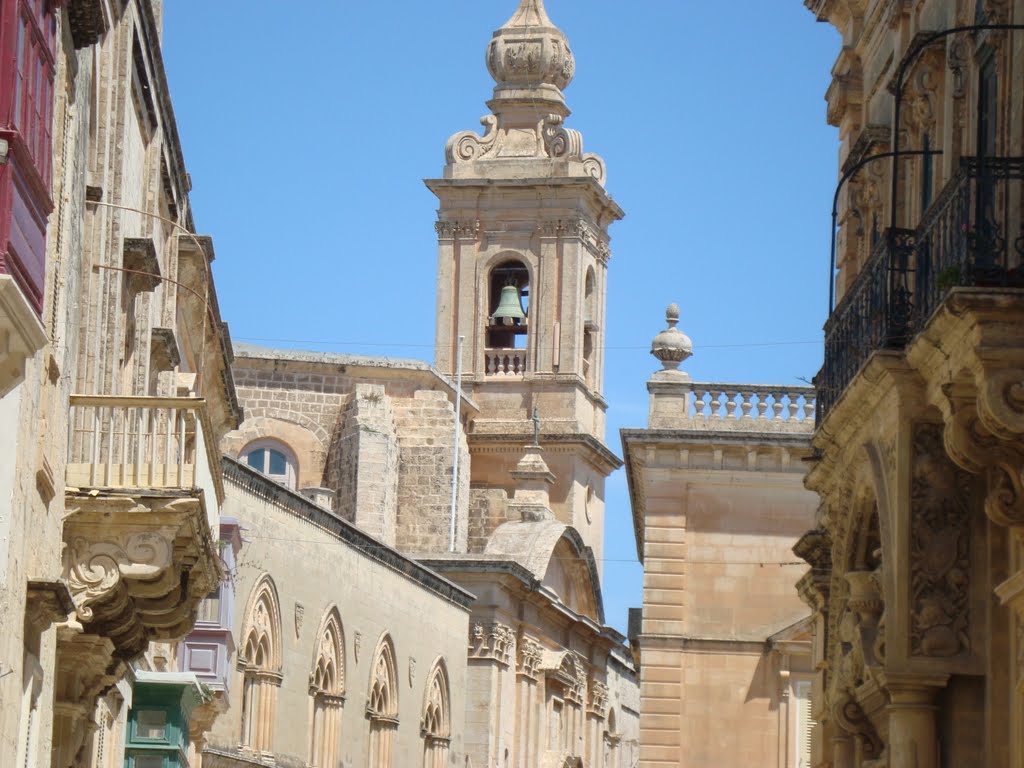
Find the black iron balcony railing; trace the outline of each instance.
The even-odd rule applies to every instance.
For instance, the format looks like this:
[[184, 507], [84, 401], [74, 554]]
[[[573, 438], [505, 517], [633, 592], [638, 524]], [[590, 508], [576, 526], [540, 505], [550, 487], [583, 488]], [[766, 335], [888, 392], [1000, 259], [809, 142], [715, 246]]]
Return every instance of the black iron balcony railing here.
[[910, 316], [910, 297], [902, 278], [901, 265], [905, 263], [913, 247], [913, 231], [900, 229], [886, 231], [872, 252], [867, 263], [830, 316], [825, 326], [825, 346], [824, 365], [815, 380], [818, 393], [816, 414], [818, 421], [828, 412], [861, 366], [876, 349], [899, 348], [905, 342]]
[[959, 286], [1004, 287], [1024, 287], [1021, 264], [1024, 259], [1024, 229], [1022, 229], [1024, 158], [977, 159], [962, 158], [959, 170], [924, 216], [919, 227], [916, 246], [915, 315], [920, 326], [927, 321], [952, 287]]
[[817, 416], [819, 424], [872, 353], [880, 349], [901, 349], [921, 328], [952, 288], [960, 286], [997, 287], [1024, 287], [1024, 158], [966, 158], [962, 158], [957, 172], [923, 216], [916, 230], [889, 230], [883, 235], [864, 268], [826, 322], [824, 364], [815, 381], [818, 391]]

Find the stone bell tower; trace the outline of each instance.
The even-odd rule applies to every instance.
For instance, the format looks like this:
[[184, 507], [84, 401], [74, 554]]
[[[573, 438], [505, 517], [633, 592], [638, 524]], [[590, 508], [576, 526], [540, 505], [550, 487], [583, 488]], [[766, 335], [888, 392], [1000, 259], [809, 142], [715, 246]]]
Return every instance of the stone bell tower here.
[[469, 430], [472, 487], [514, 489], [511, 474], [533, 432], [531, 417], [535, 407], [541, 420], [541, 442], [556, 480], [551, 492], [551, 509], [563, 522], [575, 526], [600, 562], [604, 522], [604, 480], [621, 462], [604, 444], [606, 402], [602, 398], [606, 276], [610, 256], [608, 226], [624, 214], [604, 189], [605, 167], [601, 157], [584, 152], [581, 133], [563, 125], [570, 113], [562, 92], [572, 79], [576, 65], [566, 37], [548, 18], [542, 0], [522, 0], [512, 18], [494, 33], [486, 52], [487, 66], [496, 83], [482, 135], [472, 131], [458, 132], [447, 141], [444, 177], [425, 181], [438, 198], [438, 294], [435, 363], [444, 374], [456, 375], [458, 339], [463, 336], [462, 365], [464, 387], [481, 409]]

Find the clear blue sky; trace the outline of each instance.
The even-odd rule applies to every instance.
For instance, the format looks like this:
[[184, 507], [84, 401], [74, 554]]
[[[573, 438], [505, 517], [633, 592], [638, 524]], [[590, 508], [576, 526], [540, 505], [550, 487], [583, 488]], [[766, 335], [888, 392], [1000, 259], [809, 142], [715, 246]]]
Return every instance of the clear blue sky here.
[[[192, 202], [198, 231], [214, 236], [219, 303], [235, 340], [276, 346], [431, 359], [435, 313], [436, 200], [420, 180], [442, 174], [445, 139], [457, 131], [477, 128], [493, 86], [483, 60], [490, 33], [512, 15], [518, 0], [336, 0], [296, 4], [267, 0], [171, 0], [164, 5], [164, 54], [186, 160], [193, 181]], [[586, 150], [603, 155], [608, 166], [608, 189], [628, 215], [611, 229], [613, 254], [608, 283], [606, 378], [609, 447], [621, 454], [619, 428], [646, 426], [646, 378], [659, 366], [647, 351], [670, 300], [680, 303], [682, 328], [694, 341], [695, 355], [683, 367], [699, 381], [795, 384], [817, 372], [827, 300], [829, 213], [836, 176], [837, 135], [825, 123], [824, 95], [840, 41], [830, 26], [817, 23], [800, 0], [738, 0], [732, 3], [682, 0], [547, 0], [548, 15], [568, 34], [578, 70], [565, 95], [573, 113], [567, 124], [583, 133]], [[624, 470], [609, 479], [604, 579], [607, 621], [625, 632], [627, 607], [639, 605], [642, 571], [636, 560]]]

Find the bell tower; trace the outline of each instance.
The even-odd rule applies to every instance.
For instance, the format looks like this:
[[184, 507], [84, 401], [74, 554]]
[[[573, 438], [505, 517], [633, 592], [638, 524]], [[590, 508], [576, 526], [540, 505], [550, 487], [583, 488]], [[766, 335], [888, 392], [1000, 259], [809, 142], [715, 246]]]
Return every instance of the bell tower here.
[[465, 130], [448, 139], [443, 177], [425, 182], [438, 198], [438, 284], [435, 365], [445, 374], [456, 375], [459, 337], [463, 338], [461, 360], [464, 386], [481, 410], [468, 431], [472, 460], [471, 483], [474, 488], [503, 488], [513, 494], [512, 471], [533, 434], [532, 416], [535, 408], [541, 421], [540, 443], [556, 480], [551, 492], [551, 509], [560, 520], [577, 528], [600, 562], [603, 545], [605, 477], [622, 463], [604, 444], [606, 402], [602, 398], [606, 276], [610, 256], [608, 226], [625, 215], [605, 190], [605, 164], [599, 156], [584, 152], [581, 133], [564, 126], [570, 113], [562, 93], [574, 76], [575, 61], [565, 35], [549, 20], [541, 0], [522, 0], [513, 17], [494, 33], [485, 53], [488, 70], [496, 82], [482, 134]]

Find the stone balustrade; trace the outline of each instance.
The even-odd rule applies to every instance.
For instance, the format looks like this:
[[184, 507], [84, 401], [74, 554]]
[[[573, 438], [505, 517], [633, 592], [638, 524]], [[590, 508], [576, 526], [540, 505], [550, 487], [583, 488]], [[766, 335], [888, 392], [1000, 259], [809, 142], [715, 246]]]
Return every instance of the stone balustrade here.
[[485, 372], [487, 376], [508, 377], [523, 376], [527, 370], [527, 349], [508, 349], [502, 348], [500, 349], [485, 349]]
[[813, 433], [815, 421], [816, 392], [813, 387], [716, 383], [700, 383], [677, 379], [661, 380], [656, 377], [647, 384], [650, 392], [650, 427], [657, 429], [696, 429], [716, 431]]

